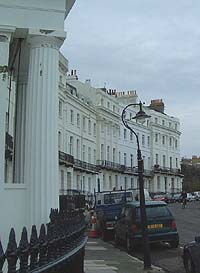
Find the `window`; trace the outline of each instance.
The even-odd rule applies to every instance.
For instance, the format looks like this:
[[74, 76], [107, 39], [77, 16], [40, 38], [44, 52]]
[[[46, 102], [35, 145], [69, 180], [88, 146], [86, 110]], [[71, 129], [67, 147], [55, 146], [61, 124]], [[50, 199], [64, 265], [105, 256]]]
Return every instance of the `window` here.
[[134, 180], [135, 179], [131, 178], [131, 189], [135, 188], [134, 187]]
[[118, 177], [119, 176], [115, 175], [115, 186], [117, 190], [118, 188]]
[[156, 153], [156, 165], [160, 164], [159, 163], [158, 153], [157, 155]]
[[92, 191], [91, 178], [92, 177], [88, 177], [88, 191], [91, 192]]
[[80, 153], [80, 141], [81, 140], [77, 139], [76, 148], [76, 155], [77, 159], [79, 159]]
[[177, 130], [177, 123], [175, 123], [175, 130]]
[[83, 117], [83, 130], [86, 131], [86, 119], [87, 118]]
[[150, 136], [148, 136], [147, 139], [148, 146], [150, 146]]
[[165, 136], [162, 136], [162, 144], [165, 145]]
[[106, 188], [106, 181], [105, 174], [103, 174], [103, 190], [107, 189]]
[[121, 164], [121, 152], [119, 152], [119, 164]]
[[82, 156], [82, 160], [85, 161], [86, 159], [86, 147], [87, 146], [83, 145]]
[[133, 168], [133, 154], [130, 155], [131, 164], [131, 168]]
[[167, 192], [167, 184], [168, 180], [167, 182], [167, 177], [164, 177], [165, 185], [165, 192]]
[[95, 137], [96, 135], [96, 123], [94, 123], [93, 128], [93, 133]]
[[160, 183], [160, 176], [157, 176], [157, 190], [159, 191], [161, 186]]
[[124, 163], [125, 167], [127, 163], [127, 155], [128, 154], [124, 153]]
[[113, 112], [115, 112], [116, 108], [114, 104], [113, 107]]
[[104, 106], [104, 100], [105, 99], [101, 98], [101, 106]]
[[171, 128], [171, 122], [169, 122], [169, 128]]
[[156, 125], [158, 122], [158, 118], [156, 116], [155, 121]]
[[107, 108], [110, 109], [110, 102], [107, 102]]
[[144, 147], [145, 143], [145, 135], [142, 135], [142, 144]]
[[129, 113], [130, 117], [130, 121], [132, 118], [132, 113]]
[[73, 125], [74, 121], [74, 111], [72, 110], [70, 110], [70, 121]]
[[127, 189], [128, 184], [127, 183], [127, 177], [124, 177], [124, 189]]
[[88, 162], [91, 163], [91, 147], [88, 147]]
[[170, 157], [170, 168], [172, 168], [173, 164], [172, 165], [173, 161], [172, 163], [172, 157]]
[[155, 141], [157, 144], [158, 140], [158, 133], [155, 133]]
[[127, 131], [128, 130], [124, 129], [124, 137], [125, 141], [127, 137]]
[[70, 136], [69, 149], [70, 156], [71, 155], [73, 155], [73, 136]]
[[58, 147], [60, 151], [61, 148], [61, 132], [59, 130], [58, 135]]
[[170, 136], [169, 141], [169, 145], [171, 148], [172, 144], [172, 138]]
[[178, 168], [178, 158], [176, 158], [176, 168]]
[[96, 149], [94, 149], [94, 163], [96, 166]]
[[101, 160], [104, 160], [104, 144], [101, 144]]
[[166, 167], [166, 157], [167, 156], [163, 155], [163, 167]]
[[88, 123], [88, 133], [91, 134], [91, 120], [89, 118]]
[[115, 162], [116, 158], [116, 148], [113, 148], [113, 162]]
[[85, 176], [83, 176], [82, 179], [82, 190], [85, 191]]
[[112, 190], [112, 178], [113, 177], [109, 176], [109, 190]]
[[176, 139], [175, 141], [175, 146], [176, 150], [178, 146], [178, 141]]
[[165, 126], [165, 120], [162, 120], [162, 126]]
[[63, 110], [62, 105], [63, 105], [61, 101], [59, 99], [59, 117], [62, 117], [62, 114]]
[[80, 115], [81, 114], [77, 113], [77, 127], [81, 128], [80, 127]]
[[107, 146], [107, 159], [109, 162], [110, 158], [110, 146]]

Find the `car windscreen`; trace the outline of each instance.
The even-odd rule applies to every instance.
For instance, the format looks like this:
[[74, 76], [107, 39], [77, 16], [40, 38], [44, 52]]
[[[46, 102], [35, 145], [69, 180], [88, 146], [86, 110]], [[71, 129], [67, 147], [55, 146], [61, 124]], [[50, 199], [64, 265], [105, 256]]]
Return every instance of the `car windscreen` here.
[[[146, 206], [146, 210], [147, 218], [155, 218], [166, 217], [171, 216], [171, 212], [169, 210], [167, 206]], [[136, 208], [136, 218], [139, 219], [140, 217], [140, 208], [138, 208], [140, 207]]]
[[133, 201], [133, 196], [132, 192], [123, 192], [119, 193], [109, 193], [104, 195], [104, 204], [112, 204], [117, 203], [115, 204], [124, 203], [126, 201]]

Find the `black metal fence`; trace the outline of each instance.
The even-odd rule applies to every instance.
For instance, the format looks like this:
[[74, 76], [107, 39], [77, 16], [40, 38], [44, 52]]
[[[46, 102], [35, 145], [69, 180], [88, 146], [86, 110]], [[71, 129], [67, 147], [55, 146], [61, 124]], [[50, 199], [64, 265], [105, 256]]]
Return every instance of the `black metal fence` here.
[[84, 251], [87, 238], [85, 235], [85, 225], [84, 216], [79, 211], [69, 211], [67, 212], [55, 210], [51, 210], [50, 221], [46, 226], [42, 223], [38, 237], [36, 226], [32, 226], [31, 236], [29, 242], [26, 228], [23, 229], [18, 247], [15, 238], [15, 232], [13, 228], [11, 229], [7, 248], [4, 254], [1, 242], [0, 243], [0, 273], [3, 273], [3, 266], [7, 267], [5, 272], [12, 273], [43, 273], [41, 272], [50, 273], [84, 273]]

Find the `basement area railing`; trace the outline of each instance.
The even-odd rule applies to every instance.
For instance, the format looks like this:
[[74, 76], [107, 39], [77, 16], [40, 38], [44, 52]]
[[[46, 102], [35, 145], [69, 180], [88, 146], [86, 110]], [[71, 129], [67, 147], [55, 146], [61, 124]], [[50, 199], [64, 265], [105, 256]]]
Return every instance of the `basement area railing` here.
[[[50, 221], [47, 225], [42, 224], [40, 230], [38, 237], [36, 226], [32, 226], [30, 240], [28, 240], [27, 230], [24, 226], [21, 237], [18, 247], [15, 238], [15, 232], [13, 228], [11, 229], [7, 248], [4, 253], [0, 240], [0, 273], [8, 272], [9, 273], [80, 273], [84, 273], [84, 251], [87, 239], [85, 235], [85, 223], [83, 214], [78, 211], [70, 211], [68, 212], [55, 210], [51, 210]], [[7, 269], [3, 270], [4, 264]]]

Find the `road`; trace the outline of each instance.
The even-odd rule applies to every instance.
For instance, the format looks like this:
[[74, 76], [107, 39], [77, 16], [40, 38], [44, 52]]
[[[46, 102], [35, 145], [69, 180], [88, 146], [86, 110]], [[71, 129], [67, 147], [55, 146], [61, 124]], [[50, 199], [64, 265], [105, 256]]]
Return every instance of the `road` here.
[[[166, 244], [155, 244], [151, 245], [151, 252], [152, 264], [153, 264], [162, 268], [167, 272], [172, 273], [184, 273], [185, 271], [183, 266], [182, 255], [182, 248], [184, 244], [188, 242], [193, 241], [195, 236], [200, 234], [200, 202], [196, 201], [188, 203], [185, 209], [182, 209], [181, 204], [177, 203], [173, 204], [169, 204], [169, 208], [170, 208], [175, 218], [179, 234], [180, 240], [180, 246], [176, 249], [172, 249]], [[142, 259], [143, 257], [142, 250], [143, 249], [139, 248], [133, 252], [132, 255], [137, 258]], [[120, 249], [125, 251], [122, 246]]]

